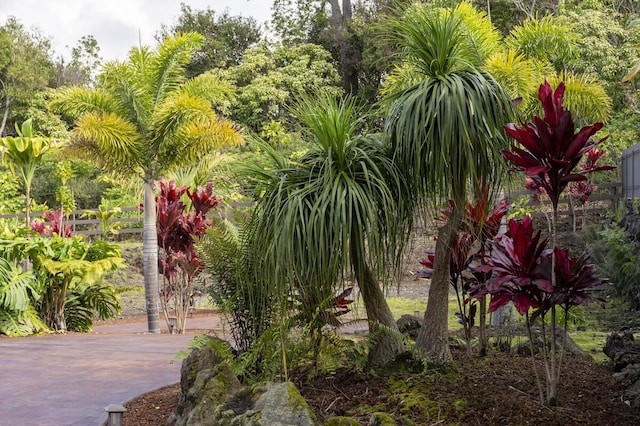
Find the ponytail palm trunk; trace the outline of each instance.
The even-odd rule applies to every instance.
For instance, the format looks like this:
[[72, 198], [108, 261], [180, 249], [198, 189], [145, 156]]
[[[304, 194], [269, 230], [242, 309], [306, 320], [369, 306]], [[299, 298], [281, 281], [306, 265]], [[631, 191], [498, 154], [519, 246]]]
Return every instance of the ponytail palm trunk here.
[[155, 201], [153, 190], [154, 182], [171, 170], [196, 163], [205, 153], [222, 145], [238, 144], [242, 139], [231, 123], [218, 118], [214, 112], [212, 103], [226, 86], [210, 74], [203, 74], [191, 79], [186, 78], [185, 68], [202, 41], [202, 37], [194, 32], [167, 38], [153, 51], [145, 47], [132, 49], [126, 62], [113, 61], [106, 64], [98, 78], [98, 87], [94, 89], [79, 87], [66, 88], [58, 92], [51, 105], [57, 111], [76, 119], [71, 142], [66, 148], [68, 153], [82, 156], [98, 162], [106, 171], [139, 176], [143, 184], [144, 210], [143, 257], [145, 293], [149, 332], [160, 333], [158, 310], [159, 300], [158, 255]]
[[407, 56], [405, 60], [415, 65], [420, 72], [417, 80], [405, 90], [389, 94], [387, 100], [389, 107], [386, 129], [392, 140], [395, 160], [412, 186], [412, 203], [421, 211], [437, 209], [439, 205], [449, 199], [453, 201], [453, 210], [448, 222], [438, 232], [434, 268], [425, 315], [425, 326], [421, 329], [416, 342], [416, 349], [432, 363], [447, 363], [452, 359], [448, 343], [448, 328], [449, 264], [454, 240], [462, 219], [462, 212], [470, 189], [479, 187], [481, 181], [493, 185], [499, 185], [502, 167], [500, 151], [505, 145], [502, 127], [508, 120], [511, 107], [509, 98], [499, 84], [489, 75], [480, 69], [480, 56], [475, 43], [469, 43], [461, 18], [456, 12], [429, 9], [422, 5], [413, 5], [401, 19], [391, 22], [392, 34]]

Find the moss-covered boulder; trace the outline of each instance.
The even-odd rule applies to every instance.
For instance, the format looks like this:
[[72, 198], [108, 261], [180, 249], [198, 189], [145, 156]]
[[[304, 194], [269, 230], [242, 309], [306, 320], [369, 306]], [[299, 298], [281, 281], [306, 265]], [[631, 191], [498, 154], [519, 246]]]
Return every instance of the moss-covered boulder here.
[[183, 362], [181, 370], [181, 396], [177, 407], [170, 420], [174, 424], [180, 426], [190, 424], [206, 425], [215, 423], [209, 423], [209, 419], [214, 415], [216, 408], [226, 401], [243, 387], [227, 363], [232, 350], [228, 342], [210, 336], [200, 347], [193, 350]]

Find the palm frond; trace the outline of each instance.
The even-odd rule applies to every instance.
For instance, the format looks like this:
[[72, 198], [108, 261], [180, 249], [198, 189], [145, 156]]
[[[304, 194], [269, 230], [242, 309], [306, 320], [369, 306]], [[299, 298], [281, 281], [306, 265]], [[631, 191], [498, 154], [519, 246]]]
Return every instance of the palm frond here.
[[70, 87], [63, 87], [55, 91], [53, 96], [49, 103], [50, 108], [54, 111], [76, 119], [85, 113], [94, 112], [116, 112], [118, 108], [117, 101], [109, 92], [101, 89], [90, 89], [86, 87], [76, 86]]
[[181, 89], [183, 92], [193, 96], [201, 97], [209, 101], [214, 109], [222, 113], [228, 114], [230, 110], [231, 104], [235, 94], [235, 89], [234, 85], [215, 74], [209, 72], [201, 74], [196, 77], [185, 82]]
[[185, 73], [186, 66], [189, 62], [194, 51], [201, 45], [203, 38], [200, 34], [194, 33], [184, 33], [171, 37], [165, 38], [158, 50], [157, 55], [152, 60], [148, 62], [150, 82], [152, 82], [154, 94], [154, 104], [158, 105], [164, 102], [166, 98], [174, 93], [186, 80]]
[[[110, 111], [122, 116], [135, 125], [139, 132], [143, 134], [146, 130], [153, 107], [153, 99], [151, 95], [152, 89], [144, 64], [125, 63], [117, 61], [111, 61], [104, 65], [102, 74], [100, 75], [102, 88], [110, 94], [116, 101], [116, 105], [117, 109]], [[140, 60], [145, 60], [146, 56], [141, 53]]]
[[576, 57], [577, 53], [577, 35], [571, 31], [570, 25], [561, 20], [548, 15], [540, 19], [528, 19], [521, 24], [513, 28], [510, 34], [505, 40], [506, 45], [511, 49], [523, 54], [525, 57], [545, 61], [549, 61], [555, 65], [556, 69], [560, 69], [561, 65]]
[[191, 162], [206, 155], [212, 150], [224, 146], [240, 145], [243, 139], [233, 123], [218, 118], [213, 111], [208, 101], [204, 98], [192, 96], [186, 93], [176, 93], [168, 99], [155, 111], [150, 132], [153, 149], [157, 154], [157, 163], [164, 165], [165, 170]]
[[393, 140], [396, 158], [401, 168], [409, 172], [417, 191], [429, 199], [453, 198], [459, 201], [464, 199], [471, 181], [476, 182], [482, 179], [497, 183], [499, 179], [498, 172], [502, 170], [499, 150], [508, 146], [501, 130], [511, 109], [510, 98], [493, 78], [478, 71], [453, 73], [440, 80], [427, 80], [415, 85], [397, 98], [390, 108], [386, 128]]
[[492, 24], [484, 12], [479, 11], [469, 2], [460, 2], [455, 8], [453, 13], [461, 17], [463, 30], [466, 36], [462, 41], [472, 45], [467, 49], [477, 52], [475, 53], [479, 58], [479, 64], [483, 63], [487, 58], [503, 49], [501, 34]]
[[612, 101], [602, 85], [596, 79], [584, 74], [578, 74], [566, 71], [559, 74], [548, 77], [549, 82], [553, 88], [556, 88], [560, 82], [564, 82], [565, 86], [564, 103], [565, 109], [571, 111], [573, 116], [587, 123], [600, 122], [606, 122], [612, 110]]
[[537, 89], [540, 83], [543, 78], [533, 60], [527, 59], [522, 55], [513, 50], [498, 52], [488, 58], [483, 67], [486, 70], [500, 83], [510, 97], [513, 99], [522, 98], [518, 107], [522, 111], [527, 111], [536, 99]]
[[144, 162], [147, 158], [145, 146], [135, 125], [125, 120], [120, 116], [110, 113], [86, 113], [78, 120], [77, 125], [72, 131], [72, 142], [65, 149], [68, 154], [78, 154], [93, 159], [112, 170], [118, 170], [125, 173], [134, 170], [138, 167], [144, 167]]

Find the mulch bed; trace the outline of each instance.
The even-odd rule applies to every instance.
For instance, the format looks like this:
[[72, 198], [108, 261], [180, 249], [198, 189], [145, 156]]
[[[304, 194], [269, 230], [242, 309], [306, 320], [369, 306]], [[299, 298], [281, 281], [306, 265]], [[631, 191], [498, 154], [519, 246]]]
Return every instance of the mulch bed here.
[[[297, 383], [301, 392], [319, 418], [323, 420], [338, 415], [354, 417], [367, 426], [372, 412], [383, 411], [392, 415], [399, 425], [451, 425], [456, 424], [477, 425], [596, 425], [637, 426], [640, 422], [640, 414], [627, 406], [621, 398], [626, 384], [613, 380], [610, 367], [568, 356], [563, 359], [563, 373], [559, 390], [559, 406], [551, 409], [538, 403], [535, 379], [530, 371], [530, 357], [493, 353], [486, 358], [468, 357], [456, 351], [454, 365], [444, 370], [435, 370], [417, 374], [398, 373], [367, 376], [346, 370]], [[164, 425], [167, 418], [177, 404], [180, 392], [179, 383], [140, 396], [126, 404], [125, 425], [133, 426]]]

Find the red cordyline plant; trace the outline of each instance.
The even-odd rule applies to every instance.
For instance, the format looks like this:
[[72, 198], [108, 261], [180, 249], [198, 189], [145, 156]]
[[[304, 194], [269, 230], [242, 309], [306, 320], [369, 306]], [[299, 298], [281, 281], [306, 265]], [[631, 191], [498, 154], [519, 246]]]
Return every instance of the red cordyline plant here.
[[[577, 200], [582, 206], [582, 226], [584, 229], [586, 218], [586, 210], [585, 205], [594, 191], [598, 190], [598, 186], [593, 184], [590, 178], [584, 181], [572, 182], [569, 186], [568, 190], [569, 200]], [[600, 159], [605, 155], [605, 151], [594, 148], [587, 153], [586, 161], [578, 166], [580, 170], [592, 170], [598, 168], [597, 164]], [[573, 223], [573, 231], [576, 232], [576, 220], [574, 214]]]
[[[168, 182], [164, 178], [156, 183], [158, 194], [156, 199], [158, 244], [163, 252], [159, 260], [160, 270], [164, 277], [160, 296], [164, 314], [168, 324], [169, 313], [172, 303], [176, 318], [176, 332], [184, 333], [187, 314], [192, 301], [194, 279], [202, 271], [202, 265], [195, 249], [195, 242], [197, 238], [203, 235], [213, 223], [205, 215], [218, 205], [221, 200], [212, 192], [212, 184], [208, 183], [205, 187], [199, 187], [192, 193], [187, 186], [176, 187], [174, 180]], [[182, 200], [185, 193], [187, 198], [191, 203], [192, 209], [187, 212], [187, 206]]]
[[[550, 271], [556, 271], [557, 252], [556, 248], [558, 205], [561, 194], [571, 182], [587, 181], [587, 174], [602, 170], [610, 170], [610, 166], [598, 166], [593, 162], [586, 161], [584, 168], [576, 169], [582, 158], [606, 138], [595, 140], [589, 139], [602, 128], [602, 123], [584, 126], [577, 131], [570, 111], [564, 111], [563, 100], [565, 87], [564, 83], [560, 83], [554, 92], [547, 81], [540, 86], [538, 96], [544, 111], [544, 117], [534, 116], [531, 122], [517, 126], [512, 123], [505, 126], [506, 132], [521, 145], [512, 145], [511, 151], [503, 150], [503, 154], [514, 166], [514, 170], [524, 173], [530, 180], [531, 185], [543, 190], [549, 198], [553, 208], [550, 228], [552, 245]], [[551, 347], [549, 354], [549, 362], [544, 361], [547, 372], [547, 392], [543, 402], [555, 405], [557, 385], [559, 378], [559, 364], [557, 360], [556, 333], [556, 303], [550, 303], [550, 333]], [[550, 286], [555, 292], [558, 284], [558, 273], [550, 273]], [[516, 290], [522, 308], [522, 298], [526, 297], [533, 303], [536, 299]], [[493, 297], [506, 298], [499, 294]]]
[[[471, 355], [471, 330], [475, 323], [475, 315], [477, 311], [477, 306], [474, 299], [470, 297], [476, 290], [491, 275], [472, 267], [472, 263], [483, 264], [487, 242], [491, 240], [497, 235], [502, 218], [506, 215], [508, 208], [508, 202], [504, 199], [499, 201], [489, 212], [488, 206], [489, 190], [487, 186], [480, 194], [475, 204], [468, 201], [464, 211], [465, 215], [453, 244], [450, 265], [450, 282], [456, 293], [458, 304], [460, 321], [464, 328], [468, 354]], [[480, 352], [482, 356], [486, 351], [486, 306], [484, 297], [480, 297]], [[428, 250], [425, 258], [421, 259], [420, 263], [425, 269], [418, 271], [417, 276], [421, 278], [431, 278], [435, 257], [435, 250]], [[443, 210], [442, 214], [445, 221], [451, 216], [451, 210]]]
[[53, 211], [43, 212], [43, 216], [48, 224], [43, 221], [35, 220], [31, 222], [30, 228], [42, 236], [46, 236], [51, 237], [54, 233], [62, 237], [70, 237], [73, 235], [69, 224], [62, 225], [63, 223], [63, 213], [61, 209]]
[[[568, 310], [574, 306], [587, 305], [591, 300], [603, 305], [604, 301], [598, 294], [605, 282], [595, 276], [596, 271], [594, 265], [588, 264], [589, 256], [584, 254], [578, 258], [571, 257], [566, 249], [556, 248], [553, 252], [546, 247], [550, 239], [541, 239], [539, 231], [535, 234], [530, 216], [520, 220], [510, 220], [507, 233], [494, 241], [491, 255], [479, 269], [493, 274], [484, 287], [475, 297], [491, 294], [492, 298], [489, 307], [489, 312], [493, 312], [511, 301], [519, 313], [525, 316], [529, 337], [530, 351], [534, 360], [533, 365], [541, 402], [552, 405], [556, 403], [557, 391], [561, 367], [562, 351], [556, 365], [551, 362], [552, 356], [556, 350], [554, 343], [548, 348], [546, 344], [542, 345], [546, 388], [543, 386], [535, 362], [535, 351], [533, 346], [532, 325], [537, 318], [541, 318], [542, 335], [544, 342], [548, 341], [545, 318], [557, 305], [565, 311], [562, 342], [566, 340], [567, 332]], [[555, 268], [552, 267], [552, 257], [556, 257]], [[556, 285], [552, 285], [552, 276], [555, 276]], [[553, 326], [550, 333], [555, 333]]]

